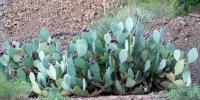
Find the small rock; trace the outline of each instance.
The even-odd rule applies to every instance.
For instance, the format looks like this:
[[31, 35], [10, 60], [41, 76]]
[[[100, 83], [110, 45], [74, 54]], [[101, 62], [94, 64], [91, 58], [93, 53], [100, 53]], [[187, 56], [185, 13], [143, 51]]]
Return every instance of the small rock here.
[[0, 6], [6, 5], [8, 2], [8, 0], [0, 0]]
[[0, 21], [3, 20], [3, 16], [0, 16]]
[[[186, 37], [191, 37], [191, 34], [186, 34]], [[186, 32], [189, 33], [189, 32], [190, 31]]]
[[94, 16], [96, 16], [98, 14], [97, 11], [94, 11]]
[[200, 19], [195, 19], [195, 22], [200, 22]]
[[16, 25], [20, 22], [17, 21], [14, 21], [13, 20], [12, 25]]
[[165, 19], [163, 23], [166, 24], [169, 22], [167, 21]]
[[185, 38], [185, 42], [186, 41], [189, 39]]
[[84, 0], [78, 0], [78, 4], [80, 4], [84, 3]]
[[11, 28], [9, 27], [4, 27], [3, 29], [3, 33], [8, 34], [12, 34]]
[[184, 21], [181, 21], [181, 24], [183, 27], [187, 25], [186, 24]]
[[0, 16], [3, 16], [3, 14], [4, 13], [0, 12]]

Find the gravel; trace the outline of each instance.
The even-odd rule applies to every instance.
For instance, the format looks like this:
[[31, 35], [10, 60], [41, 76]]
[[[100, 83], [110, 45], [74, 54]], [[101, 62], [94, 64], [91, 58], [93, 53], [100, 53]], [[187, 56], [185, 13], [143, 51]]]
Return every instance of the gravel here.
[[[62, 32], [66, 34], [65, 40], [70, 41], [72, 36], [71, 34], [74, 32], [79, 31], [83, 28], [87, 27], [95, 18], [99, 13], [101, 13], [104, 8], [109, 9], [113, 6], [115, 5], [119, 5], [119, 0], [0, 0], [0, 43], [6, 40], [10, 41], [12, 40], [23, 41], [31, 39], [37, 36], [38, 36], [40, 28], [42, 27], [46, 27], [50, 29], [51, 34], [60, 33]], [[104, 3], [103, 1], [105, 1], [105, 5]]]

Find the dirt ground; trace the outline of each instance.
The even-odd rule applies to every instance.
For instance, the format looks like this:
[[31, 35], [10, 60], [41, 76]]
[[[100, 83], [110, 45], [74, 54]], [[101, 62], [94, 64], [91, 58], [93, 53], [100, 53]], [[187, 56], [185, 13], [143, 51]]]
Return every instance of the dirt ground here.
[[[109, 9], [114, 6], [120, 6], [119, 0], [105, 0], [106, 4], [103, 2], [104, 0], [0, 0], [0, 45], [4, 41], [10, 41], [14, 40], [21, 41], [28, 41], [39, 34], [39, 29], [44, 26], [49, 28], [52, 33], [53, 34], [57, 33], [64, 32], [64, 38], [66, 41], [70, 41], [72, 37], [73, 32], [78, 31], [87, 26], [96, 19], [94, 18], [99, 15], [99, 13], [103, 11], [103, 8]], [[183, 17], [179, 17], [171, 19], [159, 19], [151, 21], [150, 25], [153, 29], [162, 27], [166, 28], [167, 38], [175, 43], [178, 48], [187, 52], [188, 52], [191, 47], [197, 47], [200, 51], [200, 16], [187, 16]], [[199, 69], [200, 62], [200, 58], [196, 63], [191, 66], [191, 70], [193, 83], [200, 83], [200, 67]]]
[[96, 97], [82, 98], [70, 98], [70, 100], [154, 100], [159, 99], [160, 100], [164, 100], [167, 98], [159, 98], [152, 94], [148, 94], [150, 95], [133, 95], [119, 96], [102, 96]]
[[9, 40], [27, 40], [31, 39], [40, 33], [39, 32], [39, 31], [41, 27], [45, 27], [49, 28], [50, 32], [52, 32], [53, 33], [51, 34], [64, 32], [67, 40], [70, 40], [72, 33], [78, 31], [87, 26], [92, 22], [99, 13], [103, 11], [103, 9], [109, 9], [115, 5], [119, 5], [119, 0], [0, 0], [0, 42], [1, 42], [5, 40], [11, 41]]

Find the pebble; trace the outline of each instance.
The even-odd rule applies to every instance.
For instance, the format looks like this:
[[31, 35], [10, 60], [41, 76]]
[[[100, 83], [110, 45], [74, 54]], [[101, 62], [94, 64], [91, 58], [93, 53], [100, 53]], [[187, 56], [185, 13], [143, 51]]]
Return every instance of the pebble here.
[[181, 21], [181, 23], [182, 27], [186, 26], [186, 23], [183, 21]]
[[6, 5], [8, 2], [8, 0], [0, 0], [0, 6]]

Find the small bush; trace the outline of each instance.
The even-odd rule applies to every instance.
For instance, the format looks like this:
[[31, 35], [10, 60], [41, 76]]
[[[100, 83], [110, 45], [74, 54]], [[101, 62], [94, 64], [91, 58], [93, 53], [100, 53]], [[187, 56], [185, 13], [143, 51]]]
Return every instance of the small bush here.
[[171, 100], [199, 100], [200, 98], [200, 93], [199, 95], [200, 89], [200, 87], [198, 86], [193, 86], [189, 87], [181, 88], [173, 87], [170, 91], [158, 94], [157, 98], [165, 98]]
[[12, 80], [8, 81], [4, 79], [3, 75], [2, 77], [2, 72], [0, 75], [0, 99], [9, 99], [14, 100], [18, 98], [19, 99], [28, 99], [28, 97], [32, 90], [31, 85], [31, 84], [24, 81], [16, 80], [18, 81]]
[[146, 10], [150, 11], [154, 13], [159, 17], [170, 17], [184, 15], [188, 14], [192, 9], [194, 6], [200, 3], [200, 0], [122, 0], [122, 3], [125, 5], [134, 5], [132, 6], [138, 5], [145, 9]]
[[200, 3], [200, 0], [175, 0], [171, 1], [173, 5], [175, 13], [173, 14], [177, 16], [178, 15], [184, 15], [188, 13], [190, 11], [191, 11], [194, 6]]

